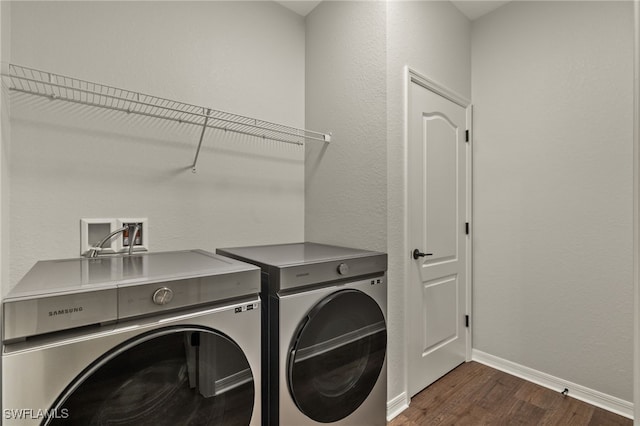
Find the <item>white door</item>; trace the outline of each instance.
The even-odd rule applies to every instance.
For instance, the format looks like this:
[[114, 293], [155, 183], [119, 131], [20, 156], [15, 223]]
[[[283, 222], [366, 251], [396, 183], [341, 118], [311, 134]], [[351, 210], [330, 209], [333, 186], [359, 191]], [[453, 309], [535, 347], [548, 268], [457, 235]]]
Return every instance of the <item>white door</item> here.
[[468, 154], [466, 108], [412, 81], [409, 94], [409, 163], [408, 167], [409, 215], [409, 232], [411, 272], [408, 294], [409, 302], [408, 311], [409, 389], [411, 397], [466, 360], [467, 347], [467, 237], [468, 170], [467, 160]]

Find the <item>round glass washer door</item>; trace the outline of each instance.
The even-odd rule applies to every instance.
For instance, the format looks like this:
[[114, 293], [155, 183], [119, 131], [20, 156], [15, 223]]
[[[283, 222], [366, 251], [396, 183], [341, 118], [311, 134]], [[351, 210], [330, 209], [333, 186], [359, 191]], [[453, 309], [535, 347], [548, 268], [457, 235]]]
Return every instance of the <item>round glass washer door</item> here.
[[119, 346], [99, 359], [76, 378], [56, 401], [50, 413], [54, 413], [42, 422], [46, 425], [240, 425], [245, 426], [249, 424], [252, 416], [254, 401], [254, 382], [248, 361], [239, 346], [225, 335], [210, 329], [190, 326], [161, 329], [137, 337]]
[[298, 328], [291, 345], [288, 358], [288, 380], [289, 390], [296, 405], [306, 415], [317, 422], [328, 423], [343, 419], [356, 410], [366, 399], [377, 382], [385, 360], [387, 331], [384, 316], [379, 306], [371, 297], [360, 291], [351, 289], [334, 292], [315, 305]]

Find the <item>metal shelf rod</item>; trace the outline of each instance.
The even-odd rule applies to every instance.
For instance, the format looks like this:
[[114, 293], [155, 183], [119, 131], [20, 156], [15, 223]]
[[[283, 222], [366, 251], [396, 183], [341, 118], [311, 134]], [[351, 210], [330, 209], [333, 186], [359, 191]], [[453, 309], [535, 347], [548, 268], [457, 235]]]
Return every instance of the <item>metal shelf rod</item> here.
[[3, 82], [9, 81], [8, 86], [10, 90], [84, 105], [108, 109], [187, 124], [203, 126], [192, 168], [195, 169], [205, 132], [207, 128], [229, 131], [254, 137], [299, 145], [303, 145], [305, 140], [321, 141], [327, 143], [331, 141], [331, 135], [309, 130], [296, 128], [223, 111], [179, 102], [118, 88], [12, 64], [9, 67], [9, 74], [2, 74]]
[[[204, 124], [202, 123], [185, 119], [173, 118], [168, 117], [155, 114], [136, 111], [129, 111], [128, 109], [115, 107], [101, 107], [125, 113], [132, 113], [144, 116], [161, 119], [187, 124], [201, 126]], [[258, 135], [240, 130], [233, 130], [226, 127], [218, 126], [208, 123], [207, 128], [226, 131], [231, 131], [249, 136], [258, 137], [275, 141], [280, 142], [297, 145], [303, 145], [303, 143], [284, 139], [273, 136]], [[88, 102], [76, 100], [68, 98], [59, 98], [59, 100], [90, 106], [96, 106], [95, 104]], [[26, 93], [33, 95], [50, 98], [49, 95], [31, 92], [20, 89], [9, 89], [14, 91]], [[307, 136], [306, 139], [311, 139], [319, 141], [325, 141], [322, 139], [315, 139], [317, 138]]]
[[[195, 109], [200, 109], [201, 107], [196, 105], [181, 103], [168, 99], [143, 94], [136, 92], [126, 91], [129, 94], [135, 95], [137, 99], [132, 99], [124, 97], [112, 95], [108, 93], [98, 92], [78, 87], [71, 87], [58, 83], [54, 83], [51, 73], [43, 71], [34, 70], [48, 75], [49, 81], [46, 82], [32, 78], [16, 75], [4, 75], [7, 77], [36, 84], [48, 85], [60, 89], [75, 91], [89, 95], [98, 96], [126, 102], [130, 102], [146, 106], [195, 115], [205, 118], [207, 114], [181, 110], [162, 105], [139, 101], [140, 95], [160, 101], [164, 101], [182, 105]], [[264, 128], [268, 125], [275, 126], [273, 130], [282, 133], [286, 132], [277, 128], [286, 128], [300, 132], [311, 133], [321, 136], [329, 136], [323, 133], [304, 129], [299, 129], [284, 125], [220, 110], [211, 110], [216, 113], [234, 116], [239, 119], [253, 121], [253, 125], [249, 123], [238, 123], [237, 121], [215, 118], [223, 121], [227, 121], [257, 128]], [[46, 94], [24, 89], [10, 88], [21, 92], [46, 96]], [[99, 85], [100, 87], [117, 91], [125, 91], [125, 90], [111, 86]], [[66, 96], [63, 98], [59, 95], [51, 94], [47, 95], [64, 100], [69, 100], [73, 98]], [[94, 86], [99, 84], [83, 80], [73, 79], [82, 83], [94, 85]], [[95, 104], [90, 102], [86, 102], [87, 105], [106, 107], [99, 104]], [[296, 136], [300, 136], [300, 133], [287, 133]], [[261, 126], [257, 123], [263, 123]]]
[[[245, 123], [205, 114], [181, 110], [165, 106], [129, 99], [123, 99], [116, 96], [101, 93], [97, 94], [93, 92], [77, 88], [70, 88], [70, 90], [116, 100], [120, 100], [131, 103], [169, 111], [179, 114], [186, 114], [202, 118], [206, 121], [211, 119], [237, 125], [259, 129], [311, 140], [326, 141], [326, 135], [313, 131], [300, 129], [300, 133], [296, 133], [274, 128], [268, 128], [262, 125]], [[148, 113], [141, 111], [122, 107], [101, 105], [93, 102], [78, 100], [70, 97], [57, 95], [52, 93], [42, 93], [31, 91], [25, 89], [9, 88], [12, 91], [20, 92], [48, 98], [108, 109], [147, 116], [162, 119], [197, 125], [202, 125], [202, 123], [185, 119], [175, 118], [163, 115]], [[301, 143], [275, 138], [264, 134], [258, 135], [246, 132], [238, 131], [227, 127], [208, 125], [208, 127], [222, 130], [226, 130], [253, 136], [261, 137], [272, 140], [297, 144], [302, 145]], [[60, 88], [69, 89], [65, 86], [46, 83]], [[303, 135], [302, 132], [307, 133], [313, 133], [316, 135]], [[263, 122], [277, 126], [281, 126], [274, 123]], [[255, 123], [258, 120], [252, 119]], [[28, 80], [35, 82], [35, 80]]]
[[36, 96], [45, 97], [54, 100], [58, 100], [89, 106], [113, 110], [126, 113], [131, 113], [140, 115], [150, 117], [183, 123], [197, 125], [202, 125], [202, 123], [185, 119], [173, 118], [162, 115], [148, 113], [141, 111], [133, 111], [127, 108], [112, 106], [103, 106], [95, 103], [64, 97], [53, 97], [49, 94], [40, 93], [29, 91], [22, 89], [10, 88], [11, 91], [20, 92]]

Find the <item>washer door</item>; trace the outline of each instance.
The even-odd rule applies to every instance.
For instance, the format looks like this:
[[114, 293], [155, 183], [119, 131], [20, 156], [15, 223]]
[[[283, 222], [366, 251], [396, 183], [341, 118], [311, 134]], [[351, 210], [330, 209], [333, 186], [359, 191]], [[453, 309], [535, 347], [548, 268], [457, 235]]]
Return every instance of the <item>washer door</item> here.
[[346, 417], [357, 409], [365, 400], [377, 382], [384, 363], [386, 348], [386, 328], [384, 316], [378, 304], [369, 296], [359, 290], [343, 290], [331, 294], [314, 306], [298, 329], [291, 345], [288, 360], [288, 380], [289, 390], [295, 403], [302, 412], [315, 421], [326, 423], [334, 422]]
[[223, 425], [249, 425], [252, 416], [254, 400], [254, 382], [248, 361], [239, 346], [228, 337], [213, 330], [197, 327], [173, 327], [154, 331], [131, 340], [116, 348], [99, 359], [74, 380], [58, 399], [53, 408], [55, 415], [45, 419], [44, 424], [111, 425]]

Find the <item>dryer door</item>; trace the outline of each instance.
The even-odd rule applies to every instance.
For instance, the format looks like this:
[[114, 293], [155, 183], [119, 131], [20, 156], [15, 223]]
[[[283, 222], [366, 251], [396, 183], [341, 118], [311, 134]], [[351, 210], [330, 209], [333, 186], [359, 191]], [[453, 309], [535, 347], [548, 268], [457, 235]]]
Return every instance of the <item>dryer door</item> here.
[[254, 382], [248, 361], [237, 344], [221, 333], [205, 328], [188, 326], [159, 329], [137, 337], [119, 346], [99, 359], [71, 383], [55, 403], [50, 415], [43, 424], [67, 424], [87, 425], [92, 424], [139, 425], [143, 424], [158, 425], [208, 425], [217, 424], [246, 426], [251, 421], [254, 399]]
[[289, 390], [298, 408], [313, 420], [325, 423], [335, 422], [346, 417], [354, 411], [364, 402], [376, 383], [384, 363], [386, 348], [386, 328], [384, 316], [377, 303], [370, 297], [361, 291], [350, 289], [336, 292], [328, 296], [315, 305], [298, 328], [289, 351], [288, 364], [288, 380]]

